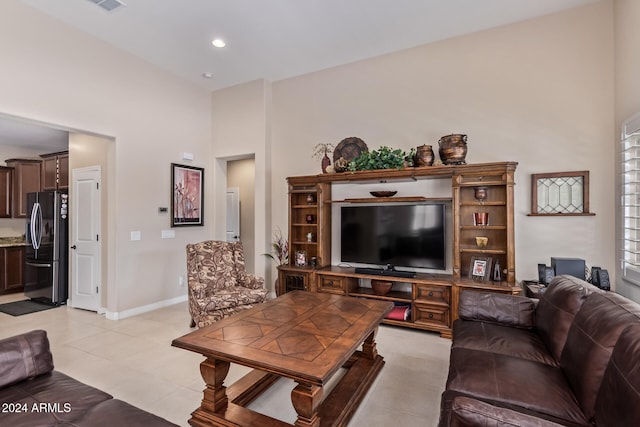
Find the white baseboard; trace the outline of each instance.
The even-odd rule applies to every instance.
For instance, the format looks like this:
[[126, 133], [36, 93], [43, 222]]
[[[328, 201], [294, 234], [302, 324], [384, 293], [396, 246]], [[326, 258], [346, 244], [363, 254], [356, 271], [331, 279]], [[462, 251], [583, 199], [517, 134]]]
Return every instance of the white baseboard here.
[[170, 299], [130, 309], [117, 312], [110, 311], [108, 310], [104, 310], [105, 316], [108, 320], [119, 320], [148, 312], [187, 301], [187, 295], [184, 295], [176, 297]]

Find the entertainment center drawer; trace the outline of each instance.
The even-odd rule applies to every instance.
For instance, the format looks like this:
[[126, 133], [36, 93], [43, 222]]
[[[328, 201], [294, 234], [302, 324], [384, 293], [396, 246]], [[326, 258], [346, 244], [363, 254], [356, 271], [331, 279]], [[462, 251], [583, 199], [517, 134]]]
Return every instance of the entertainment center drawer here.
[[457, 177], [458, 181], [461, 185], [502, 185], [506, 183], [506, 174], [502, 173], [494, 174], [481, 174], [470, 174]]
[[323, 292], [333, 293], [345, 295], [346, 291], [346, 287], [347, 278], [343, 277], [339, 277], [319, 275], [318, 287], [318, 291]]
[[419, 324], [437, 326], [450, 327], [450, 311], [448, 307], [434, 306], [433, 305], [421, 304], [415, 303], [413, 313], [414, 319], [414, 323]]
[[414, 302], [435, 303], [444, 304], [449, 306], [451, 302], [451, 288], [446, 286], [431, 285], [423, 284], [414, 284]]

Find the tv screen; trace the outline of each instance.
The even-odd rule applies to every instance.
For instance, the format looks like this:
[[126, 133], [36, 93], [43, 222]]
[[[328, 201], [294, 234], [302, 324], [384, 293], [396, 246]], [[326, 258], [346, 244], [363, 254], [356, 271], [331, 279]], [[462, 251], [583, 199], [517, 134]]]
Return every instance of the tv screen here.
[[446, 270], [445, 239], [445, 204], [425, 204], [423, 205], [379, 205], [345, 206], [341, 207], [341, 261], [345, 263], [358, 263], [432, 269]]

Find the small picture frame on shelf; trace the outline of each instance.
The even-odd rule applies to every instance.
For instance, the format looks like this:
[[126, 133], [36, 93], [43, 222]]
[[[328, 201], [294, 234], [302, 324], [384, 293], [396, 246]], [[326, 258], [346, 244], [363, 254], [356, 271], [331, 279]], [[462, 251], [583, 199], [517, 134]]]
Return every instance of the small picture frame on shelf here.
[[306, 251], [302, 250], [300, 250], [295, 252], [295, 266], [299, 267], [303, 267], [307, 266], [307, 255]]
[[469, 278], [476, 280], [484, 281], [489, 280], [491, 272], [492, 261], [492, 257], [481, 257], [475, 256], [471, 258], [469, 274]]

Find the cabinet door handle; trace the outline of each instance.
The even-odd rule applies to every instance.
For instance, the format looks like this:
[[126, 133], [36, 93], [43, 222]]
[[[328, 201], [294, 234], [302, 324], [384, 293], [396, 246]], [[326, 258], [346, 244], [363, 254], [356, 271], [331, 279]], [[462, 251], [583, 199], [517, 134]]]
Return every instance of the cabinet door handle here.
[[434, 315], [433, 317], [433, 313], [429, 313], [429, 316], [427, 316], [431, 319], [433, 319]]
[[429, 297], [433, 297], [433, 291], [430, 291], [428, 294]]

